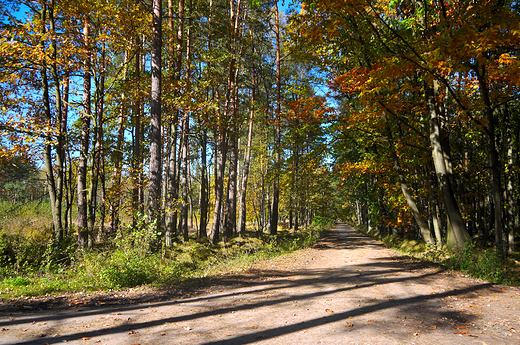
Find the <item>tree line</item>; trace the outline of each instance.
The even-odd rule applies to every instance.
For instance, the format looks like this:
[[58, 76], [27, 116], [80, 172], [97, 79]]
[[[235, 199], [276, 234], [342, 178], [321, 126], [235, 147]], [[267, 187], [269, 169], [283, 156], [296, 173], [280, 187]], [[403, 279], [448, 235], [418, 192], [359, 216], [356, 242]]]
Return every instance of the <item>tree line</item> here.
[[284, 40], [287, 23], [275, 0], [235, 0], [179, 1], [98, 0], [76, 1], [48, 0], [0, 2], [0, 93], [3, 166], [12, 166], [16, 159], [27, 160], [34, 166], [41, 165], [51, 209], [54, 239], [59, 242], [68, 236], [77, 236], [78, 248], [90, 248], [97, 242], [115, 236], [124, 224], [142, 224], [142, 218], [154, 226], [165, 246], [178, 239], [188, 239], [190, 229], [196, 230], [197, 236], [215, 243], [246, 231], [246, 224], [251, 228], [276, 234], [281, 219], [294, 229], [311, 222], [315, 215], [332, 216], [333, 211], [325, 206], [336, 193], [328, 183], [333, 171], [324, 163], [328, 130], [322, 124], [330, 109], [324, 108], [325, 99], [316, 95], [311, 66], [306, 62], [294, 59]]
[[519, 163], [520, 127], [518, 112], [520, 20], [517, 2], [505, 0], [468, 1], [419, 0], [395, 1], [360, 1], [340, 0], [294, 2], [291, 12], [281, 13], [277, 2], [265, 0], [149, 1], [125, 0], [95, 0], [72, 3], [56, 0], [1, 2], [0, 78], [2, 174], [17, 162], [28, 162], [25, 169], [15, 173], [22, 177], [41, 163], [52, 211], [55, 240], [74, 234], [81, 249], [119, 233], [122, 224], [141, 224], [144, 216], [165, 245], [188, 237], [190, 229], [214, 244], [251, 229], [276, 233], [281, 222], [296, 230], [318, 216], [348, 218], [380, 233], [414, 237], [432, 245], [462, 248], [473, 238], [483, 244], [493, 244], [501, 255], [515, 250], [515, 236], [519, 227]]
[[303, 1], [301, 12], [293, 18], [291, 29], [292, 41], [304, 50], [303, 55], [321, 66], [330, 77], [331, 96], [336, 98], [339, 108], [337, 121], [336, 168], [342, 175], [344, 185], [351, 189], [351, 206], [357, 221], [383, 233], [397, 233], [419, 238], [428, 243], [462, 248], [471, 237], [483, 244], [493, 243], [500, 254], [515, 250], [515, 239], [519, 226], [519, 146], [520, 142], [519, 103], [519, 7], [517, 1], [497, 0], [473, 1], [414, 0], [402, 1]]

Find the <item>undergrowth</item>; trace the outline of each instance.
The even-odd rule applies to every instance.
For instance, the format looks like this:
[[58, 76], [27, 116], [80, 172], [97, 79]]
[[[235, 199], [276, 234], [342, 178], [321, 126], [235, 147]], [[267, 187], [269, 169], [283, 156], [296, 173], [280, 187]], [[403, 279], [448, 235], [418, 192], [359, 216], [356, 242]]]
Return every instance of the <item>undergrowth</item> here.
[[[22, 238], [0, 233], [0, 261], [3, 260], [0, 270], [0, 298], [8, 299], [83, 291], [108, 291], [146, 285], [154, 286], [175, 284], [186, 279], [236, 272], [248, 269], [254, 262], [270, 258], [312, 245], [318, 240], [322, 232], [330, 228], [332, 223], [319, 220], [307, 228], [296, 233], [282, 230], [276, 236], [260, 233], [247, 233], [216, 245], [209, 245], [206, 240], [194, 239], [184, 242], [176, 242], [170, 247], [161, 246], [161, 242], [153, 231], [153, 225], [147, 227], [144, 221], [135, 228], [123, 228], [116, 238], [111, 241], [109, 248], [100, 248], [81, 253], [75, 249], [73, 238], [58, 246], [52, 242], [51, 238], [39, 239], [40, 247], [28, 252], [33, 254], [23, 259], [5, 253], [15, 252], [24, 247]], [[32, 243], [29, 238], [25, 238], [28, 243]]]
[[[473, 243], [468, 243], [465, 247], [458, 251], [451, 250], [445, 247], [441, 248], [437, 248], [416, 240], [408, 240], [393, 235], [381, 236], [377, 234], [371, 233], [370, 236], [383, 242], [387, 247], [395, 249], [409, 256], [434, 263], [439, 264], [447, 269], [461, 272], [470, 276], [488, 281], [494, 283], [510, 285], [520, 285], [520, 264], [511, 257], [504, 259], [492, 248], [483, 248], [478, 246]], [[359, 229], [363, 232], [366, 233], [363, 229]]]

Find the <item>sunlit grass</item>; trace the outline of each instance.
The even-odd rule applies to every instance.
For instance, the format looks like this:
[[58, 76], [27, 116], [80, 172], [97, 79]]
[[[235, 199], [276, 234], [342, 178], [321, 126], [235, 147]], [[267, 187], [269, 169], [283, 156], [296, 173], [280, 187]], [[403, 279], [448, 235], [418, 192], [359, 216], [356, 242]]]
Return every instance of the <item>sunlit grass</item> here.
[[12, 299], [35, 296], [53, 295], [83, 291], [88, 292], [114, 290], [146, 285], [153, 286], [172, 285], [191, 278], [206, 277], [241, 272], [249, 268], [256, 262], [288, 253], [312, 245], [319, 239], [322, 232], [331, 228], [330, 223], [316, 224], [296, 233], [282, 230], [275, 237], [265, 234], [249, 233], [226, 242], [221, 242], [214, 246], [204, 241], [192, 239], [186, 242], [177, 242], [171, 247], [152, 250], [139, 241], [149, 241], [147, 230], [135, 231], [115, 239], [111, 250], [95, 250], [77, 254], [69, 265], [40, 263], [39, 269], [14, 268], [0, 273], [0, 299]]
[[409, 256], [440, 265], [448, 269], [461, 272], [473, 277], [495, 283], [510, 285], [520, 285], [520, 262], [515, 260], [516, 254], [511, 255], [505, 259], [501, 258], [493, 248], [483, 248], [471, 243], [467, 245], [462, 249], [458, 251], [454, 251], [445, 247], [441, 248], [426, 245], [425, 243], [417, 240], [404, 239], [394, 235], [380, 236], [371, 232], [369, 235], [382, 241], [387, 247], [395, 249]]

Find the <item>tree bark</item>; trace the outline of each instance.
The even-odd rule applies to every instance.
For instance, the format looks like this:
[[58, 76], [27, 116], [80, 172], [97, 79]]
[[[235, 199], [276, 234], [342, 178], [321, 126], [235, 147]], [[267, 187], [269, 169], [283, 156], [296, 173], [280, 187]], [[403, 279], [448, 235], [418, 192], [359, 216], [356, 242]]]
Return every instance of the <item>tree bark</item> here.
[[487, 127], [485, 131], [488, 139], [488, 161], [490, 173], [491, 185], [491, 194], [493, 202], [494, 225], [495, 239], [495, 247], [496, 251], [500, 256], [505, 257], [506, 253], [503, 241], [503, 228], [502, 205], [502, 191], [499, 161], [499, 156], [496, 147], [496, 137], [495, 132], [496, 120], [494, 115], [489, 94], [488, 85], [486, 81], [486, 72], [485, 65], [479, 67], [475, 66], [474, 70], [476, 74], [479, 84], [479, 89], [484, 106], [483, 111], [487, 121]]
[[[46, 176], [47, 187], [49, 195], [55, 236], [57, 238], [62, 231], [61, 211], [58, 207], [58, 193], [52, 160], [52, 146], [53, 138], [51, 134], [53, 126], [53, 122], [50, 103], [49, 88], [49, 84], [47, 74], [47, 63], [44, 56], [41, 65], [40, 70], [42, 93], [42, 97], [46, 124], [49, 134], [45, 134], [44, 153], [44, 160]], [[47, 32], [46, 25], [48, 8], [45, 0], [43, 0], [41, 4], [42, 6], [40, 14], [41, 23], [40, 34], [44, 37]], [[40, 42], [40, 49], [43, 55], [45, 51], [45, 44], [43, 37]]]
[[87, 183], [87, 164], [89, 148], [90, 134], [91, 108], [90, 104], [91, 100], [91, 70], [90, 42], [89, 38], [90, 32], [90, 27], [88, 19], [84, 22], [83, 32], [85, 49], [87, 52], [84, 63], [83, 78], [83, 98], [82, 111], [80, 114], [81, 127], [80, 146], [80, 153], [78, 165], [78, 181], [77, 185], [78, 193], [78, 245], [81, 250], [87, 247], [89, 238], [88, 223], [88, 203], [87, 198], [88, 194]]
[[[59, 242], [63, 239], [64, 231], [62, 221], [62, 210], [64, 170], [65, 158], [65, 146], [66, 124], [63, 123], [63, 107], [60, 86], [60, 82], [57, 69], [57, 45], [56, 40], [53, 36], [51, 39], [51, 51], [52, 57], [51, 72], [54, 82], [55, 92], [56, 122], [58, 126], [58, 132], [56, 148], [56, 163], [55, 167], [56, 171], [56, 186], [53, 210], [53, 217], [55, 225], [55, 240]], [[54, 16], [55, 0], [51, 0], [51, 5], [48, 10], [49, 14], [51, 35], [55, 36], [55, 18]]]
[[253, 128], [255, 111], [256, 91], [256, 82], [255, 78], [256, 76], [254, 58], [255, 48], [252, 31], [250, 30], [252, 57], [252, 67], [251, 74], [252, 80], [250, 114], [248, 130], [248, 137], [246, 146], [246, 150], [244, 158], [244, 165], [239, 198], [240, 211], [239, 212], [239, 227], [238, 232], [241, 233], [245, 232], [246, 228], [247, 209], [246, 205], [247, 193], [247, 187], [251, 158], [251, 153], [253, 134]]
[[438, 84], [434, 81], [434, 86], [426, 86], [426, 94], [428, 106], [430, 126], [430, 141], [433, 161], [438, 181], [450, 224], [448, 231], [451, 231], [453, 236], [448, 236], [448, 240], [453, 239], [451, 244], [449, 241], [447, 245], [455, 246], [460, 250], [470, 238], [465, 226], [465, 224], [459, 209], [448, 174], [445, 159], [444, 151], [441, 142], [440, 134], [441, 128], [435, 100], [435, 88]]
[[155, 224], [155, 229], [158, 234], [161, 227], [161, 213], [162, 160], [161, 112], [162, 108], [161, 100], [162, 92], [162, 15], [161, 11], [162, 4], [162, 0], [152, 0], [152, 39], [151, 72], [152, 76], [151, 87], [150, 126], [150, 152], [149, 175], [149, 190], [148, 209], [149, 221]]
[[[132, 164], [132, 223], [134, 227], [137, 225], [138, 219], [138, 213], [142, 213], [143, 209], [143, 155], [142, 144], [143, 134], [141, 118], [142, 120], [142, 105], [141, 98], [137, 97], [133, 106], [133, 141]], [[137, 50], [135, 56], [135, 79], [138, 80], [141, 75], [141, 40], [137, 37], [136, 42]]]
[[225, 126], [221, 125], [219, 127], [217, 152], [219, 157], [218, 162], [214, 162], [216, 168], [214, 181], [215, 187], [215, 202], [213, 216], [213, 223], [209, 239], [212, 244], [216, 244], [220, 237], [220, 231], [221, 213], [223, 201], [223, 179], [226, 165], [227, 145], [227, 133]]
[[405, 198], [415, 220], [419, 227], [420, 234], [423, 239], [428, 245], [432, 245], [433, 241], [430, 230], [427, 224], [421, 214], [417, 206], [415, 199], [409, 189], [405, 178], [399, 162], [399, 159], [396, 152], [395, 145], [390, 126], [388, 120], [385, 115], [385, 123], [389, 145], [390, 155], [392, 159], [395, 171], [396, 171], [402, 192]]
[[278, 6], [277, 0], [275, 3], [275, 26], [276, 48], [276, 102], [275, 125], [275, 144], [274, 142], [275, 158], [274, 167], [275, 171], [273, 183], [273, 195], [271, 208], [270, 227], [270, 234], [274, 235], [277, 234], [278, 221], [279, 195], [280, 157], [281, 125], [280, 121], [281, 105], [281, 68], [280, 45], [280, 26]]
[[200, 209], [200, 222], [198, 234], [198, 238], [206, 238], [207, 236], [208, 211], [209, 205], [209, 186], [207, 174], [207, 137], [206, 130], [202, 128], [201, 141], [201, 176]]
[[[123, 158], [123, 146], [127, 115], [127, 101], [126, 92], [123, 92], [121, 96], [120, 113], [119, 111], [118, 127], [116, 143], [116, 147], [113, 154], [114, 168], [112, 180], [112, 186], [110, 194], [110, 207], [109, 214], [110, 212], [109, 234], [112, 235], [117, 232], [119, 220], [119, 213], [121, 205], [121, 170]], [[126, 81], [128, 72], [128, 52], [125, 50], [124, 59], [124, 65], [123, 80]]]

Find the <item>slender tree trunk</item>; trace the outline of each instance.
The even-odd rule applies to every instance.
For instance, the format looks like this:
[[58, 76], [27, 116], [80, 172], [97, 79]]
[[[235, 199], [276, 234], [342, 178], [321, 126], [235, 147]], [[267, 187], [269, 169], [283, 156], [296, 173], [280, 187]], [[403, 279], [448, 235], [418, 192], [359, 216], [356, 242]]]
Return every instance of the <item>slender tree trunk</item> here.
[[[60, 86], [60, 80], [58, 76], [57, 65], [57, 45], [56, 40], [53, 36], [51, 39], [51, 55], [52, 57], [51, 72], [53, 78], [55, 90], [56, 122], [58, 126], [58, 132], [56, 148], [56, 179], [55, 177], [56, 183], [55, 198], [53, 210], [53, 219], [55, 219], [55, 240], [59, 242], [63, 239], [64, 232], [62, 222], [62, 206], [64, 183], [63, 185], [64, 176], [65, 152], [65, 146], [66, 124], [63, 123], [63, 107]], [[51, 0], [51, 5], [48, 10], [50, 22], [50, 30], [52, 35], [55, 36], [55, 20], [54, 16], [55, 0]]]
[[395, 143], [392, 134], [390, 126], [385, 115], [386, 128], [389, 145], [390, 155], [393, 161], [395, 171], [396, 171], [403, 195], [405, 198], [415, 220], [419, 227], [420, 234], [423, 239], [428, 245], [432, 245], [433, 241], [430, 230], [427, 224], [421, 214], [416, 203], [415, 199], [409, 189], [405, 179], [404, 174], [401, 168], [395, 147]]
[[221, 125], [219, 126], [218, 141], [218, 157], [219, 155], [218, 164], [216, 161], [215, 164], [216, 168], [214, 181], [215, 187], [215, 203], [214, 207], [212, 228], [210, 234], [210, 241], [212, 244], [216, 244], [220, 237], [220, 231], [221, 213], [223, 201], [223, 179], [225, 171], [227, 150], [227, 135], [225, 126]]
[[207, 174], [207, 137], [206, 130], [203, 128], [201, 136], [201, 175], [200, 208], [200, 223], [199, 230], [198, 234], [199, 238], [207, 238], [207, 226], [208, 220], [207, 218], [209, 205], [209, 186]]
[[273, 194], [271, 210], [270, 225], [270, 234], [274, 235], [277, 234], [278, 220], [279, 195], [280, 157], [281, 125], [280, 121], [281, 105], [281, 67], [280, 44], [280, 26], [278, 6], [277, 0], [275, 3], [275, 25], [276, 47], [276, 102], [275, 125], [275, 143], [274, 147], [275, 153], [275, 160], [274, 164], [275, 174], [273, 182]]
[[[111, 236], [117, 232], [119, 220], [119, 213], [121, 205], [121, 175], [123, 156], [123, 147], [127, 116], [127, 99], [126, 92], [123, 92], [121, 96], [120, 113], [119, 111], [118, 127], [116, 143], [116, 147], [113, 154], [114, 168], [112, 180], [112, 187], [110, 193], [110, 207], [109, 211], [110, 215], [109, 229], [108, 231]], [[123, 81], [126, 81], [128, 72], [128, 52], [125, 50], [124, 61]]]
[[[189, 175], [188, 163], [189, 152], [190, 110], [184, 109], [181, 125], [182, 127], [182, 171], [181, 190], [182, 198], [181, 196], [180, 213], [181, 218], [180, 223], [180, 230], [183, 235], [184, 242], [189, 239], [188, 213], [189, 203]], [[191, 26], [192, 6], [192, 1], [188, 1], [188, 11], [189, 15], [188, 20], [188, 25], [186, 39], [186, 88], [185, 93], [190, 94], [191, 90]]]
[[[170, 116], [168, 123], [169, 129], [169, 133], [167, 147], [168, 162], [167, 177], [167, 189], [168, 191], [166, 201], [166, 225], [165, 244], [169, 247], [172, 243], [173, 237], [177, 232], [177, 202], [179, 191], [179, 169], [181, 157], [177, 155], [177, 141], [178, 131], [177, 127], [179, 122], [180, 110], [178, 109], [173, 111], [177, 116]], [[170, 57], [168, 66], [170, 70], [175, 71], [173, 75], [173, 82], [178, 84], [180, 80], [180, 76], [182, 65], [182, 53], [184, 22], [184, 0], [179, 0], [177, 18], [177, 33], [176, 37], [170, 35], [169, 46], [169, 51]], [[168, 0], [169, 19], [168, 24], [171, 32], [174, 32], [174, 21], [173, 0]]]
[[104, 124], [104, 101], [105, 79], [105, 61], [104, 46], [103, 49], [103, 69], [101, 79], [100, 94], [98, 114], [98, 120], [100, 124], [98, 135], [99, 160], [98, 165], [98, 170], [96, 173], [98, 174], [101, 186], [100, 193], [100, 217], [99, 224], [98, 241], [101, 241], [101, 238], [106, 235], [105, 223], [106, 213], [106, 206], [107, 202], [106, 197], [106, 184], [105, 161], [105, 143], [103, 126]]
[[232, 135], [230, 139], [230, 148], [229, 169], [228, 188], [226, 214], [224, 232], [224, 237], [226, 241], [232, 238], [236, 228], [236, 213], [237, 197], [236, 193], [237, 189], [237, 171], [238, 155], [237, 140], [236, 135]]
[[[239, 228], [238, 232], [241, 233], [245, 232], [246, 228], [247, 208], [246, 209], [247, 188], [251, 158], [251, 153], [253, 134], [253, 126], [254, 122], [256, 93], [255, 67], [254, 60], [252, 62], [252, 69], [251, 73], [252, 81], [250, 113], [248, 132], [248, 136], [245, 153], [243, 174], [241, 184], [240, 200], [239, 202], [240, 206], [239, 217]], [[250, 33], [252, 48], [252, 56], [254, 56], [255, 48], [252, 32], [250, 29]]]
[[507, 104], [504, 107], [504, 117], [510, 125], [506, 130], [507, 146], [507, 163], [506, 186], [506, 200], [508, 239], [508, 252], [510, 253], [515, 251], [515, 223], [514, 221], [516, 213], [516, 209], [514, 199], [515, 188], [514, 187], [515, 182], [514, 179], [514, 155], [515, 149], [513, 131], [512, 127], [513, 123]]
[[189, 142], [188, 138], [189, 124], [189, 120], [188, 111], [185, 111], [181, 122], [182, 132], [181, 139], [182, 137], [181, 148], [182, 168], [182, 172], [180, 184], [181, 198], [179, 208], [179, 230], [183, 237], [184, 241], [188, 241], [188, 154]]
[[82, 111], [80, 114], [81, 127], [80, 148], [80, 153], [78, 165], [78, 181], [77, 185], [78, 193], [78, 245], [81, 250], [87, 247], [89, 238], [88, 223], [88, 202], [87, 198], [88, 194], [87, 183], [87, 163], [89, 151], [91, 111], [91, 70], [90, 43], [89, 37], [90, 33], [90, 27], [87, 19], [84, 24], [83, 32], [85, 48], [87, 52], [84, 64], [83, 77], [84, 81], [83, 86], [83, 98]]
[[[104, 136], [103, 132], [104, 118], [105, 67], [105, 45], [103, 44], [101, 55], [101, 66], [100, 77], [97, 81], [95, 102], [96, 106], [96, 123], [94, 136], [95, 142], [92, 153], [91, 182], [89, 201], [89, 230], [91, 234], [95, 233], [96, 216], [98, 209], [98, 187], [101, 182], [101, 194], [100, 192], [101, 201], [99, 205], [100, 220], [97, 235], [99, 241], [104, 231], [104, 219], [105, 211], [104, 206], [105, 202], [104, 197], [104, 189], [105, 185], [104, 176]], [[90, 236], [89, 241], [89, 247], [92, 247], [94, 238]]]
[[[201, 181], [200, 204], [200, 217], [199, 238], [207, 238], [207, 229], [209, 210], [209, 196], [210, 192], [209, 188], [210, 184], [208, 180], [207, 157], [207, 131], [203, 127], [201, 137]], [[213, 0], [209, 0], [209, 15], [208, 22], [212, 28], [213, 14]], [[210, 31], [208, 42], [208, 51], [211, 50], [212, 42], [211, 32]], [[210, 90], [208, 86], [207, 91], [207, 100], [210, 101]], [[211, 61], [208, 66], [212, 66]], [[202, 120], [201, 125], [202, 128]]]
[[[138, 97], [133, 106], [133, 121], [134, 127], [132, 161], [132, 223], [134, 227], [137, 225], [139, 212], [143, 216], [144, 201], [143, 192], [143, 150], [142, 145], [144, 133], [142, 126], [143, 110], [141, 98]], [[141, 41], [138, 37], [136, 41], [137, 50], [135, 56], [135, 79], [138, 80], [141, 75], [142, 58], [141, 53], [142, 46]]]
[[485, 66], [480, 67], [476, 66], [474, 69], [479, 83], [479, 89], [484, 105], [483, 111], [487, 121], [487, 127], [485, 132], [488, 138], [488, 162], [490, 171], [491, 185], [491, 195], [493, 202], [495, 245], [496, 251], [504, 258], [506, 254], [503, 241], [503, 228], [502, 205], [502, 191], [498, 153], [496, 147], [496, 137], [495, 132], [496, 120], [493, 111], [489, 94], [488, 86], [486, 80], [486, 73]]
[[[229, 78], [227, 97], [228, 103], [227, 111], [230, 113], [229, 134], [230, 153], [229, 164], [229, 172], [224, 229], [224, 238], [227, 242], [236, 230], [237, 178], [238, 156], [237, 138], [238, 132], [238, 122], [237, 124], [238, 108], [237, 79], [238, 69], [236, 58], [232, 57], [230, 65]], [[241, 0], [238, 0], [236, 7], [234, 5], [234, 0], [230, 0], [230, 22], [233, 29], [233, 33], [230, 46], [230, 51], [233, 56], [238, 53], [239, 24], [241, 13]]]
[[148, 206], [149, 222], [155, 222], [155, 230], [159, 232], [161, 225], [161, 211], [162, 161], [161, 119], [162, 71], [162, 15], [161, 10], [162, 4], [162, 0], [152, 0], [152, 39], [151, 72], [152, 76], [151, 87], [150, 126], [150, 153], [149, 176], [149, 195]]
[[64, 198], [65, 202], [64, 227], [65, 235], [72, 225], [71, 216], [72, 206], [73, 202], [72, 197], [72, 163], [70, 159], [70, 151], [68, 143], [67, 125], [68, 119], [69, 88], [70, 82], [69, 72], [67, 71], [64, 81], [63, 96], [63, 111], [61, 123], [61, 132], [63, 136], [63, 147], [64, 167], [63, 172]]
[[[235, 133], [232, 129], [229, 133], [227, 127], [235, 125], [234, 116], [236, 116], [235, 92], [236, 74], [236, 57], [235, 57], [238, 32], [238, 26], [241, 4], [241, 0], [239, 0], [235, 8], [234, 0], [230, 0], [230, 4], [229, 15], [231, 28], [233, 29], [233, 35], [230, 47], [230, 51], [233, 55], [230, 59], [228, 79], [224, 108], [224, 116], [220, 119], [219, 128], [219, 139], [218, 137], [220, 156], [218, 174], [215, 179], [215, 206], [213, 226], [210, 235], [210, 240], [214, 245], [218, 240], [220, 236], [220, 229], [224, 220], [223, 214], [225, 202], [224, 197], [224, 177], [226, 161], [226, 157], [228, 148], [228, 142], [233, 142]], [[227, 239], [227, 231], [225, 234]]]
[[[50, 199], [51, 208], [55, 237], [59, 237], [62, 232], [61, 211], [58, 207], [58, 194], [52, 159], [52, 145], [53, 139], [52, 135], [47, 133], [44, 145], [44, 157], [47, 187]], [[53, 122], [50, 103], [49, 90], [49, 84], [47, 74], [47, 64], [44, 57], [40, 70], [43, 102], [46, 125], [50, 134], [53, 126]], [[46, 27], [48, 9], [45, 0], [42, 0], [42, 7], [40, 15], [41, 23], [40, 32], [44, 38], [47, 32]], [[43, 54], [45, 50], [45, 43], [43, 38], [40, 42], [40, 49]]]
[[431, 220], [435, 235], [436, 243], [437, 248], [441, 248], [443, 243], [442, 234], [442, 227], [441, 214], [438, 200], [436, 191], [434, 187], [436, 183], [435, 182], [436, 177], [432, 174], [428, 174], [430, 182], [430, 199], [429, 206]]

